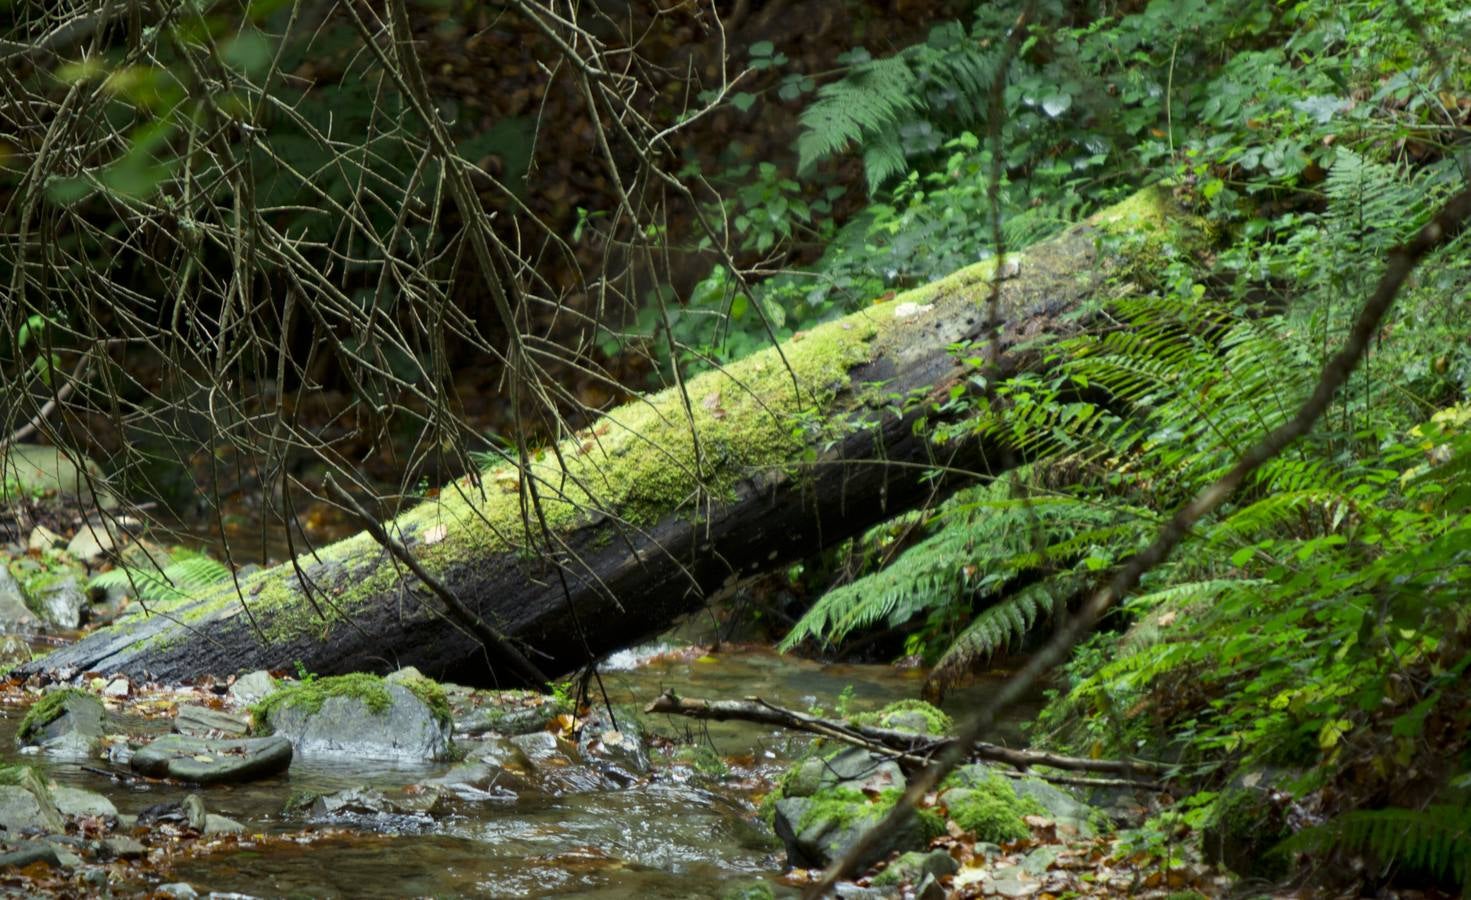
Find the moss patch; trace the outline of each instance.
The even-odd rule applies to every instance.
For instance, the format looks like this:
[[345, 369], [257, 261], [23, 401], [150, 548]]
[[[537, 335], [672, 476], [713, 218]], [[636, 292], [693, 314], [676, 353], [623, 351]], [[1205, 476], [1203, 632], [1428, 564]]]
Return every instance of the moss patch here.
[[62, 715], [66, 702], [73, 697], [91, 697], [87, 692], [76, 688], [66, 688], [61, 690], [48, 693], [31, 705], [20, 725], [17, 734], [19, 740], [23, 742], [27, 740], [42, 728]]
[[949, 788], [940, 796], [950, 819], [978, 840], [999, 844], [1022, 839], [1030, 836], [1030, 830], [1023, 820], [1024, 815], [1040, 815], [1045, 812], [1034, 800], [1019, 797], [1007, 779], [992, 772], [986, 779], [947, 777], [942, 787]]
[[[879, 710], [854, 716], [851, 720], [856, 724], [899, 730], [906, 730], [933, 736], [942, 736], [948, 733], [953, 726], [953, 721], [950, 716], [926, 701], [915, 699], [905, 699], [890, 704]], [[915, 724], [922, 724], [922, 728], [915, 728]]]
[[370, 712], [380, 714], [386, 712], [393, 702], [387, 688], [387, 683], [379, 676], [362, 673], [353, 673], [347, 675], [313, 679], [283, 686], [251, 707], [251, 712], [258, 729], [265, 726], [274, 710], [287, 707], [300, 708], [311, 714], [319, 711], [328, 698], [342, 696], [361, 700]]
[[[916, 334], [930, 327], [924, 316], [895, 315], [904, 306], [976, 304], [984, 300], [996, 262], [986, 261], [852, 315], [816, 327], [781, 345], [687, 380], [683, 394], [674, 388], [625, 404], [559, 444], [536, 453], [529, 466], [551, 529], [562, 532], [612, 521], [643, 525], [684, 509], [695, 517], [704, 502], [728, 499], [741, 481], [768, 473], [793, 471], [805, 450], [853, 426], [844, 410], [834, 408], [833, 399], [850, 387], [850, 372], [886, 349], [916, 346]], [[437, 496], [400, 515], [387, 529], [404, 540], [430, 572], [439, 574], [481, 566], [498, 552], [523, 552], [528, 545], [522, 520], [524, 480], [516, 465], [505, 464], [445, 486]], [[312, 581], [326, 588], [322, 615], [303, 598], [292, 563], [255, 574], [240, 587], [269, 641], [324, 640], [334, 625], [400, 583], [402, 572], [369, 535], [363, 534], [319, 550], [299, 562]], [[1147, 231], [1171, 242], [1191, 231], [1165, 188], [1152, 188], [1092, 218], [1088, 229], [1035, 246], [1024, 253], [1014, 303], [1052, 302], [1083, 274], [1097, 269], [1095, 235]], [[229, 582], [192, 600], [157, 605], [189, 625], [229, 613], [240, 601]], [[152, 639], [160, 646], [177, 639], [178, 628]]]

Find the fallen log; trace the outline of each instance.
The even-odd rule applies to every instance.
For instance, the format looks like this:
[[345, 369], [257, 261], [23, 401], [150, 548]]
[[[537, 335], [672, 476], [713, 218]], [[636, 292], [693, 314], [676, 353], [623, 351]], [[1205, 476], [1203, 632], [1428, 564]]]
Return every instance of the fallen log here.
[[[999, 376], [1039, 364], [1024, 346], [1042, 334], [1074, 331], [1087, 323], [1078, 311], [1125, 288], [1113, 276], [1124, 265], [1143, 266], [1162, 243], [1197, 240], [1197, 225], [1174, 206], [1167, 189], [1153, 188], [1007, 260], [999, 273], [991, 260], [812, 330], [716, 371], [688, 379], [683, 395], [674, 389], [629, 402], [536, 458], [524, 473], [511, 463], [453, 482], [382, 529], [439, 584], [434, 591], [368, 532], [198, 595], [149, 607], [21, 669], [70, 677], [92, 670], [172, 680], [300, 665], [321, 675], [413, 665], [426, 674], [474, 684], [512, 684], [523, 671], [482, 643], [481, 633], [501, 634], [542, 672], [565, 672], [657, 631], [722, 587], [755, 573], [799, 559], [953, 489], [962, 479], [921, 477], [934, 466], [995, 474], [1008, 456], [978, 442], [935, 447], [916, 426], [973, 373], [961, 357], [979, 355], [987, 330], [986, 301], [994, 278], [1001, 278]], [[528, 530], [524, 516], [533, 482], [547, 521]], [[442, 589], [452, 593], [485, 630], [447, 614]]]
[[[667, 690], [645, 708], [645, 713], [659, 713], [719, 721], [738, 720], [802, 731], [870, 749], [892, 753], [908, 768], [916, 770], [928, 764], [931, 756], [955, 743], [952, 737], [927, 735], [817, 716], [774, 705], [754, 696], [741, 700], [710, 700], [678, 697], [672, 690]], [[1070, 756], [1047, 751], [1012, 748], [976, 741], [968, 750], [970, 757], [983, 761], [1003, 763], [1023, 772], [1039, 767], [1125, 776], [1162, 776], [1168, 771], [1165, 766], [1148, 761], [1093, 759]], [[1147, 782], [1110, 780], [1108, 785], [1150, 788], [1158, 786]]]

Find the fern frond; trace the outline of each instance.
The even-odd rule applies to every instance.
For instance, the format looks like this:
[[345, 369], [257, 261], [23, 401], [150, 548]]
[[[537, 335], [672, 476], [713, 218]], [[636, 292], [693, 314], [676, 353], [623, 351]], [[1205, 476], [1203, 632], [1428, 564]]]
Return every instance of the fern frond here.
[[104, 590], [122, 588], [137, 591], [138, 599], [147, 602], [161, 602], [185, 598], [200, 589], [229, 577], [231, 572], [227, 566], [202, 554], [181, 551], [174, 554], [162, 568], [137, 566], [131, 567], [120, 566], [107, 572], [96, 575], [89, 582], [89, 587]]
[[1391, 808], [1352, 811], [1339, 816], [1322, 825], [1299, 832], [1282, 844], [1284, 849], [1321, 851], [1337, 847], [1374, 856], [1383, 864], [1397, 864], [1445, 882], [1453, 882], [1462, 889], [1471, 888], [1471, 807], [1460, 805], [1433, 805], [1423, 809]]
[[897, 124], [902, 117], [921, 108], [923, 102], [918, 78], [904, 55], [897, 55], [866, 62], [858, 66], [843, 80], [826, 85], [818, 90], [817, 99], [803, 111], [799, 120], [804, 130], [798, 139], [799, 171], [806, 172], [818, 161], [846, 150], [851, 144], [861, 144], [867, 136], [881, 132]]
[[980, 612], [946, 650], [929, 677], [927, 693], [941, 691], [958, 683], [967, 672], [1002, 649], [1015, 644], [1041, 620], [1053, 615], [1087, 583], [1078, 573], [1064, 573], [1033, 584], [1000, 599]]

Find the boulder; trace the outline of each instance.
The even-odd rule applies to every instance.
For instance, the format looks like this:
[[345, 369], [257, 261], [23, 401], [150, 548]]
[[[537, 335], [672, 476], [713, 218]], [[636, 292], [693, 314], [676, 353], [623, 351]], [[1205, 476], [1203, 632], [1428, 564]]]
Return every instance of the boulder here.
[[59, 834], [65, 831], [65, 820], [56, 805], [45, 780], [36, 770], [27, 766], [0, 767], [0, 825], [7, 837], [13, 839], [27, 833]]
[[367, 679], [371, 676], [346, 676], [279, 691], [267, 699], [266, 720], [275, 735], [286, 737], [301, 755], [414, 761], [443, 760], [451, 756], [450, 721], [422, 699], [419, 693], [402, 685], [375, 679], [360, 682], [361, 689], [343, 684], [342, 679]]
[[100, 467], [89, 459], [54, 447], [30, 444], [10, 444], [0, 454], [0, 501], [54, 494], [82, 498], [90, 504], [94, 494], [100, 506], [105, 509], [115, 507], [117, 501], [106, 488]]
[[135, 772], [155, 777], [170, 777], [201, 784], [246, 782], [268, 777], [284, 771], [289, 767], [293, 754], [292, 741], [280, 736], [226, 740], [212, 740], [170, 733], [158, 738], [135, 752], [128, 763]]
[[[893, 792], [876, 802], [855, 788], [841, 785], [807, 797], [785, 797], [775, 803], [774, 829], [786, 848], [789, 864], [802, 867], [824, 867], [847, 852], [859, 838], [881, 820], [891, 807], [897, 794]], [[867, 866], [893, 853], [923, 848], [943, 827], [931, 813], [922, 812], [908, 818], [901, 827], [888, 831], [859, 865]]]

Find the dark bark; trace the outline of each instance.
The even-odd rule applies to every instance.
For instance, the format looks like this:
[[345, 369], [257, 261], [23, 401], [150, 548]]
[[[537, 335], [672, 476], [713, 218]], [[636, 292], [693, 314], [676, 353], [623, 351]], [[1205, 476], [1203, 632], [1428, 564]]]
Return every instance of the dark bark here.
[[[681, 505], [640, 528], [615, 527], [609, 517], [591, 514], [556, 531], [554, 554], [494, 548], [431, 571], [432, 576], [546, 672], [563, 672], [650, 635], [732, 581], [794, 561], [954, 489], [966, 476], [923, 477], [931, 465], [993, 475], [1008, 464], [1008, 453], [975, 443], [934, 447], [914, 427], [920, 415], [936, 416], [929, 403], [902, 415], [887, 412], [871, 385], [888, 397], [921, 394], [942, 400], [967, 376], [951, 346], [983, 338], [990, 274], [978, 268], [858, 314], [867, 329], [883, 321], [841, 390], [815, 412], [828, 423], [861, 413], [870, 426], [822, 437], [815, 463], [796, 453], [787, 465], [742, 472], [725, 501]], [[409, 572], [365, 602], [340, 609], [335, 601], [395, 560], [374, 545], [351, 558], [301, 558], [245, 585], [244, 596], [268, 637], [260, 636], [238, 602], [206, 598], [147, 616], [133, 616], [22, 668], [71, 675], [91, 670], [171, 680], [301, 664], [321, 674], [415, 666], [428, 675], [479, 684], [515, 683], [515, 668], [483, 646], [471, 630], [447, 615], [441, 599]], [[1110, 261], [1099, 248], [1100, 230], [1189, 234], [1175, 218], [1164, 192], [1158, 189], [1125, 204], [1127, 215], [1097, 218], [1027, 251], [1018, 264], [1004, 266], [1001, 376], [1037, 363], [1021, 348], [1035, 336], [1080, 327], [1084, 318], [1062, 318], [1108, 290]], [[292, 608], [265, 609], [262, 592], [273, 579], [293, 594]], [[422, 534], [398, 534], [410, 552], [430, 541]], [[279, 627], [291, 615], [305, 625]], [[907, 302], [913, 314], [894, 315]]]

